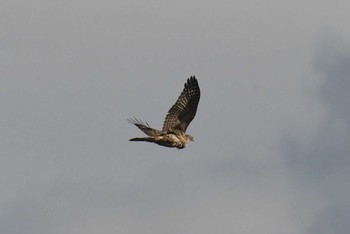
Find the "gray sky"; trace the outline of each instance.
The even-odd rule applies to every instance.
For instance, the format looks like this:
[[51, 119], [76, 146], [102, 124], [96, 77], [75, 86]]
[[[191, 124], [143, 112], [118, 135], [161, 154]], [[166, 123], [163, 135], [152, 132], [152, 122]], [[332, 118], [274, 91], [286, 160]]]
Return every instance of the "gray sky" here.
[[[2, 111], [0, 118], [0, 233], [13, 234], [161, 233], [226, 233], [343, 234], [349, 231], [350, 201], [350, 107], [350, 28], [349, 1], [276, 1], [130, 1], [65, 0], [61, 1], [5, 1], [0, 8], [0, 103]], [[166, 113], [180, 93], [189, 75], [197, 75], [202, 93], [197, 115], [187, 131], [196, 138], [185, 150], [169, 149], [152, 144], [128, 142], [129, 138], [143, 135], [138, 129], [126, 122], [127, 117], [136, 116], [160, 129]]]

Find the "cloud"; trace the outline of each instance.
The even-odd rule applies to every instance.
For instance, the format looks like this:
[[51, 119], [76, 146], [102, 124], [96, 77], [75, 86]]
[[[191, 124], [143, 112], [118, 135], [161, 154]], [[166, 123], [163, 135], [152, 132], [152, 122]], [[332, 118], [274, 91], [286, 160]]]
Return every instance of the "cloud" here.
[[[319, 35], [314, 60], [314, 68], [318, 75], [320, 75], [323, 81], [318, 94], [325, 106], [327, 111], [325, 115], [323, 123], [313, 139], [306, 141], [298, 140], [305, 138], [289, 137], [283, 139], [286, 143], [283, 144], [285, 157], [288, 169], [299, 190], [300, 198], [305, 198], [308, 190], [322, 201], [315, 213], [314, 221], [310, 225], [308, 229], [310, 233], [347, 233], [350, 228], [350, 223], [343, 217], [349, 217], [350, 209], [350, 187], [348, 179], [350, 176], [350, 147], [349, 143], [350, 137], [350, 94], [349, 90], [350, 84], [350, 48], [334, 34], [327, 32]], [[298, 212], [302, 213], [305, 206]]]
[[[304, 1], [272, 1], [267, 4], [250, 1], [204, 3], [200, 1], [177, 1], [170, 4], [153, 1], [142, 4], [130, 1], [124, 4], [119, 1], [65, 1], [57, 3], [36, 0], [25, 5], [16, 1], [5, 2], [4, 20], [0, 21], [2, 30], [0, 59], [2, 63], [1, 91], [0, 182], [2, 190], [0, 200], [0, 233], [13, 233], [215, 233], [278, 233], [291, 234], [331, 230], [336, 233], [348, 227], [344, 219], [349, 215], [348, 166], [349, 113], [347, 107], [348, 49], [335, 37], [321, 37], [315, 56], [315, 69], [324, 80], [317, 99], [326, 107], [327, 115], [321, 116], [303, 96], [304, 81], [301, 76], [308, 67], [313, 34], [326, 22], [345, 31], [344, 23], [349, 21], [348, 7], [323, 2], [307, 6]], [[187, 76], [194, 74], [198, 76], [203, 93], [197, 116], [188, 131], [197, 140], [182, 152], [149, 144], [132, 144], [126, 140], [142, 132], [125, 122], [127, 118], [134, 115], [148, 121], [154, 127], [160, 126], [167, 111], [178, 95]], [[296, 130], [294, 136], [285, 137], [282, 157], [278, 150], [280, 135], [293, 122], [302, 125], [310, 135]]]

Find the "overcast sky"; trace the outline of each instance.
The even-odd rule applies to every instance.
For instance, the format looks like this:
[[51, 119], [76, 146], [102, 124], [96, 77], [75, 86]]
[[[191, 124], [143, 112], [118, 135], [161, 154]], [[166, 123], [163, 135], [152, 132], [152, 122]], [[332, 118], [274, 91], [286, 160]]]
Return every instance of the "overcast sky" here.
[[[346, 0], [205, 1], [193, 0], [180, 1], [54, 0], [5, 1], [0, 4], [0, 155], [0, 234], [21, 234], [160, 233], [321, 234], [345, 234], [350, 230], [350, 36], [350, 2]], [[180, 93], [187, 78], [196, 74], [202, 93], [197, 115], [187, 130], [195, 139], [183, 151], [141, 142], [128, 142], [129, 138], [144, 135], [134, 126], [127, 123], [126, 119], [135, 116], [160, 129], [165, 115]]]

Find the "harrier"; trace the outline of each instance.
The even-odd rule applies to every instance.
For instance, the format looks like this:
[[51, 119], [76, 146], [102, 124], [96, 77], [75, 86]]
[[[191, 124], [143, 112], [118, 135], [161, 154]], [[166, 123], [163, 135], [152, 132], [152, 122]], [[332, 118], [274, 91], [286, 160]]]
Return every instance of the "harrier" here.
[[196, 114], [197, 108], [200, 98], [200, 89], [198, 85], [198, 82], [195, 76], [191, 76], [187, 81], [184, 86], [183, 90], [176, 102], [170, 109], [167, 114], [164, 122], [162, 130], [157, 130], [150, 127], [148, 123], [135, 118], [131, 119], [128, 119], [128, 122], [136, 126], [145, 133], [149, 137], [139, 137], [130, 139], [130, 141], [143, 141], [156, 143], [156, 144], [168, 147], [175, 147], [179, 149], [185, 148], [189, 142], [189, 141], [193, 141], [193, 137], [185, 133], [187, 128], [190, 123], [194, 118]]

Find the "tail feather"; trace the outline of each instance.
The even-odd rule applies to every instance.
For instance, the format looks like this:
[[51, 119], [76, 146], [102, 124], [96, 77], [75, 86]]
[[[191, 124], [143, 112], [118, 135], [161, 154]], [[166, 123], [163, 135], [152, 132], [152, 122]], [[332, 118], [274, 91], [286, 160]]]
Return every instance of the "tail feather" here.
[[128, 141], [143, 141], [150, 142], [154, 142], [154, 138], [152, 137], [135, 137], [137, 138], [132, 138]]

